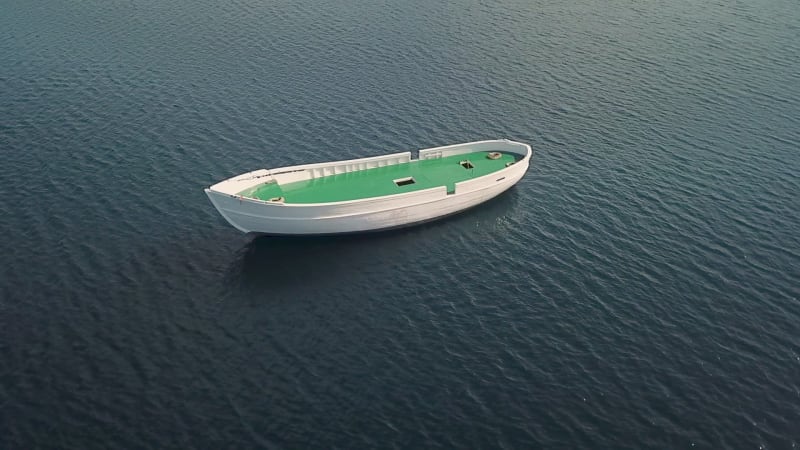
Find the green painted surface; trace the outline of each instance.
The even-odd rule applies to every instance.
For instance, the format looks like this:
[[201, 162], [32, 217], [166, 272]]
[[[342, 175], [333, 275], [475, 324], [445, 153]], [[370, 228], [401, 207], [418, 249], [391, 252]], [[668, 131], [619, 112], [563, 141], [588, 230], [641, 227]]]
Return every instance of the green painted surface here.
[[[426, 189], [443, 185], [447, 187], [448, 192], [453, 192], [455, 183], [479, 177], [503, 169], [507, 163], [517, 161], [516, 155], [503, 153], [499, 159], [494, 160], [487, 158], [488, 152], [476, 152], [442, 158], [414, 161], [407, 163], [323, 177], [290, 183], [280, 186], [275, 183], [262, 185], [241, 194], [246, 196], [266, 200], [278, 197], [284, 197], [286, 203], [320, 203], [350, 200], [396, 194]], [[393, 180], [413, 176], [415, 183], [398, 187]], [[468, 170], [459, 163], [465, 160], [470, 161], [474, 168]]]

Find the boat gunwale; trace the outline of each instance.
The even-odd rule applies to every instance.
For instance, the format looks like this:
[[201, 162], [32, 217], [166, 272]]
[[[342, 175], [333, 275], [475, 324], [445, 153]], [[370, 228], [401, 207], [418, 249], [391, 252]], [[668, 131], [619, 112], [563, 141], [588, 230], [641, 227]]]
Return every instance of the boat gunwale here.
[[[308, 208], [313, 207], [346, 205], [370, 202], [374, 202], [378, 199], [397, 199], [406, 196], [410, 197], [443, 189], [447, 192], [447, 188], [445, 184], [420, 190], [340, 201], [315, 203], [289, 203], [268, 201], [241, 195], [237, 193], [231, 194], [217, 190], [213, 187], [229, 181], [235, 181], [256, 172], [267, 171], [263, 176], [272, 176], [274, 171], [279, 171], [283, 172], [304, 170], [327, 166], [333, 164], [344, 164], [364, 161], [364, 160], [388, 158], [409, 155], [410, 157], [411, 151], [375, 156], [362, 158], [280, 167], [272, 169], [260, 169], [235, 176], [219, 182], [205, 189], [206, 193], [210, 192], [265, 206], [274, 207]], [[474, 178], [455, 183], [455, 191], [447, 196], [459, 196], [458, 186], [463, 183], [472, 182], [514, 170], [518, 164], [528, 163], [532, 155], [532, 149], [529, 144], [505, 139], [500, 140], [487, 140], [456, 144], [419, 150], [428, 152], [441, 151], [462, 146], [490, 143], [501, 143], [522, 145], [526, 150], [524, 156], [513, 164], [496, 171]], [[409, 159], [408, 163], [425, 160], [425, 159]], [[519, 155], [522, 153], [510, 152]]]

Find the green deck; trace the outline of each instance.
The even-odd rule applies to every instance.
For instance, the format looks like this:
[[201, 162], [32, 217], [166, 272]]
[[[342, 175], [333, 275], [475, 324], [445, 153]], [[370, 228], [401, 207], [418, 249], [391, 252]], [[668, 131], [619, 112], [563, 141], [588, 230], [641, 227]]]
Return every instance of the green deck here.
[[[515, 162], [518, 158], [513, 154], [503, 153], [499, 159], [494, 160], [487, 158], [488, 152], [476, 152], [441, 158], [411, 161], [407, 163], [346, 173], [290, 183], [280, 186], [276, 183], [263, 184], [240, 194], [250, 197], [266, 200], [278, 197], [284, 197], [284, 202], [300, 204], [334, 202], [389, 195], [421, 190], [444, 185], [449, 192], [454, 192], [455, 183], [479, 177], [502, 169], [510, 162]], [[413, 176], [415, 183], [403, 186], [396, 185], [394, 180]], [[459, 163], [467, 159], [474, 167], [468, 170]]]

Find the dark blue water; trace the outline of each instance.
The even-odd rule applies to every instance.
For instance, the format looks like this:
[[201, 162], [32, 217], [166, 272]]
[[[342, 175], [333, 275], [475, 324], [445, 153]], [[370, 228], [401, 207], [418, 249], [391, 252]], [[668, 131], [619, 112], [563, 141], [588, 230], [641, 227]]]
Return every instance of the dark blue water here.
[[[175, 0], [0, 1], [0, 448], [300, 448], [418, 447], [514, 448], [797, 448], [800, 438], [800, 11], [796, 0], [665, 2], [387, 1], [306, 2]], [[333, 239], [294, 240], [246, 237], [222, 221], [201, 189], [231, 175], [259, 168], [367, 156], [489, 138], [508, 138], [531, 143], [536, 155], [529, 173], [513, 190], [484, 206], [444, 221], [392, 233]]]

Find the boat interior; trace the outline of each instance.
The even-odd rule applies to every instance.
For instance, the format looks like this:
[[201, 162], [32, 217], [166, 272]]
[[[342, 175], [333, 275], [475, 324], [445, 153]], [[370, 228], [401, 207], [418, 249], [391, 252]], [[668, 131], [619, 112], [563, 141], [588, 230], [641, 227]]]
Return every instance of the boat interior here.
[[436, 149], [420, 151], [419, 159], [412, 160], [409, 152], [364, 159], [297, 169], [263, 176], [263, 182], [239, 192], [241, 196], [265, 201], [292, 204], [305, 204], [344, 201], [398, 194], [442, 186], [446, 186], [448, 193], [454, 193], [456, 183], [480, 177], [503, 169], [522, 159], [524, 155], [503, 151], [478, 151], [448, 155]]

